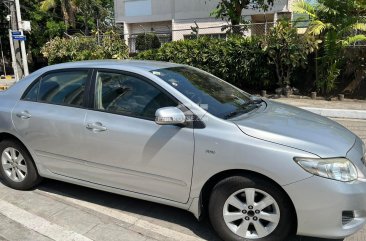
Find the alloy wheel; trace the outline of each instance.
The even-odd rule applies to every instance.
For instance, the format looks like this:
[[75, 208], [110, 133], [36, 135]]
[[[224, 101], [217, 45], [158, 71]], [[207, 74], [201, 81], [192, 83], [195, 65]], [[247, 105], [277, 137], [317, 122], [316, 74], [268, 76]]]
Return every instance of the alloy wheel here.
[[28, 170], [27, 165], [23, 156], [18, 150], [12, 147], [8, 147], [2, 152], [1, 159], [2, 167], [5, 173], [12, 181], [17, 182], [21, 182], [26, 178]]
[[224, 205], [223, 210], [223, 217], [226, 224], [232, 232], [241, 237], [248, 239], [256, 239], [263, 238], [271, 234], [275, 230], [279, 223], [280, 219], [280, 212], [278, 204], [273, 197], [264, 191], [252, 188], [246, 188], [238, 191], [229, 196]]

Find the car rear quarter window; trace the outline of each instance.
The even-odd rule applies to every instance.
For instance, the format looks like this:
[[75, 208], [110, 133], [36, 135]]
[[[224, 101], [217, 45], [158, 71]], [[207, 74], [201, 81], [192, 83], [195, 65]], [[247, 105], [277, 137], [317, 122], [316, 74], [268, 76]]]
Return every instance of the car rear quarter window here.
[[35, 84], [31, 87], [25, 95], [23, 99], [25, 100], [42, 102], [51, 104], [80, 107], [84, 105], [84, 98], [85, 88], [88, 77], [88, 70], [79, 70], [77, 71], [65, 71], [52, 73], [48, 74], [43, 77]]

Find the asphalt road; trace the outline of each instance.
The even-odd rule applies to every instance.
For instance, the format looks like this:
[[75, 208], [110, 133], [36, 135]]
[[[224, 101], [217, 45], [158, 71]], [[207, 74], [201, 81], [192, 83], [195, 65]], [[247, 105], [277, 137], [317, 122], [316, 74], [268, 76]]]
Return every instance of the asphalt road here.
[[[6, 187], [0, 183], [0, 240], [18, 241], [29, 240], [45, 241], [50, 240], [92, 240], [115, 241], [119, 240], [128, 241], [170, 240], [189, 241], [208, 240], [212, 241], [219, 240], [206, 220], [200, 223], [188, 212], [179, 209], [95, 190], [51, 180], [45, 180], [36, 190], [25, 192], [16, 191]], [[366, 141], [366, 121], [337, 120], [360, 136]], [[345, 241], [366, 241], [366, 228], [355, 235]], [[298, 237], [294, 237], [287, 241], [320, 241], [321, 239]]]

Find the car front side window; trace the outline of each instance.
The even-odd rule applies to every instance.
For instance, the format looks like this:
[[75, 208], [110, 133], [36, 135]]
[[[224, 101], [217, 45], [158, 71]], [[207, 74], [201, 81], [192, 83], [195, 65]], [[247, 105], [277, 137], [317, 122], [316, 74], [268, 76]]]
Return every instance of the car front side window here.
[[146, 119], [154, 119], [156, 110], [160, 108], [172, 106], [177, 106], [177, 102], [164, 93], [162, 91], [146, 81], [130, 75], [120, 73], [102, 72], [98, 72], [96, 78], [95, 107], [97, 110]]

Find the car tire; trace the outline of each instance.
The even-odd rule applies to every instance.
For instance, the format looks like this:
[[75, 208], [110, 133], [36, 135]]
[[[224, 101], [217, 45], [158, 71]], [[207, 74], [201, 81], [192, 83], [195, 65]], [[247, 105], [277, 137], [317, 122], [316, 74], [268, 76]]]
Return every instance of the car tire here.
[[22, 144], [15, 140], [9, 140], [11, 139], [0, 142], [0, 173], [6, 185], [12, 188], [19, 190], [29, 190], [40, 184], [41, 178], [38, 173], [33, 160], [27, 150]]
[[224, 179], [214, 186], [210, 196], [208, 210], [211, 223], [218, 235], [225, 241], [247, 241], [251, 240], [262, 241], [282, 241], [289, 237], [292, 233], [296, 223], [295, 215], [293, 211], [292, 204], [287, 196], [279, 186], [272, 182], [254, 175], [245, 176], [235, 176]]

